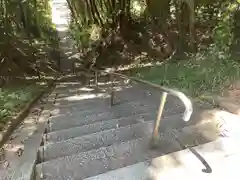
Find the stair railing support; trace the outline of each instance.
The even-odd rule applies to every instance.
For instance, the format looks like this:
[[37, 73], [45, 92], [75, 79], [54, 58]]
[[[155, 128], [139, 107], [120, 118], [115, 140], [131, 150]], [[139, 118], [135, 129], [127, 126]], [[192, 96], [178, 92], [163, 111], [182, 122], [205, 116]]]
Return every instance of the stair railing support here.
[[114, 82], [114, 77], [113, 73], [110, 73], [110, 79], [111, 87], [110, 98], [110, 102], [111, 108], [114, 104], [114, 84], [113, 80]]
[[159, 140], [159, 131], [160, 123], [163, 112], [164, 107], [166, 102], [166, 99], [168, 94], [167, 92], [163, 92], [160, 98], [160, 103], [158, 111], [157, 118], [155, 122], [154, 128], [152, 136], [151, 146], [152, 148], [156, 148], [158, 146]]
[[98, 88], [98, 73], [99, 72], [95, 71], [95, 84], [97, 90]]

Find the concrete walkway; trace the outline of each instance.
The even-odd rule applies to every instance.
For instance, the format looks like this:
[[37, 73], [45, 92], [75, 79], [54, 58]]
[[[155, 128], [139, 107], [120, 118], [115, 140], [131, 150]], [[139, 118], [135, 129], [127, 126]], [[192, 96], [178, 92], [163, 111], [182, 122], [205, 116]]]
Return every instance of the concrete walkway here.
[[59, 41], [60, 39], [59, 47], [61, 51], [60, 58], [60, 69], [65, 72], [70, 72], [74, 71], [72, 65], [74, 61], [74, 57], [77, 57], [77, 51], [74, 46], [74, 42], [71, 38], [69, 32], [70, 16], [71, 18], [69, 7], [68, 9], [67, 1], [65, 0], [53, 0], [51, 5], [52, 7], [52, 21], [56, 26], [57, 31], [58, 33]]

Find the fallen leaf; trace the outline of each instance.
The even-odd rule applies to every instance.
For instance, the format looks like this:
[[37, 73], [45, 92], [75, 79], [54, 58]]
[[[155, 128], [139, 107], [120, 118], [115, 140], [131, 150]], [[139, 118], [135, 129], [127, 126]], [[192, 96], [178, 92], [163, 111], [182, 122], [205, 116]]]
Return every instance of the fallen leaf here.
[[22, 148], [20, 148], [16, 151], [16, 155], [20, 157], [20, 155], [21, 157], [24, 151]]

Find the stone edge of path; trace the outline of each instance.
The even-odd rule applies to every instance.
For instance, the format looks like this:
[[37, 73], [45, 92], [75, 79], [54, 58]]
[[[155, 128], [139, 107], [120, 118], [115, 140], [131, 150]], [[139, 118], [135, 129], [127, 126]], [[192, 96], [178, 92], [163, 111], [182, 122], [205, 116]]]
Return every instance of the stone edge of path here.
[[44, 110], [41, 114], [39, 121], [41, 121], [38, 125], [38, 127], [36, 131], [27, 140], [24, 144], [24, 152], [22, 156], [20, 158], [18, 164], [14, 167], [8, 170], [6, 179], [4, 180], [33, 180], [35, 176], [35, 166], [37, 162], [38, 158], [38, 148], [42, 141], [42, 137], [46, 126], [45, 120], [46, 121], [50, 115], [50, 111], [48, 111]]
[[26, 118], [29, 113], [30, 110], [37, 101], [46, 93], [51, 90], [52, 86], [53, 86], [55, 81], [54, 80], [50, 80], [52, 81], [49, 81], [46, 88], [38, 93], [31, 101], [27, 103], [24, 107], [18, 114], [15, 118], [11, 119], [10, 118], [10, 123], [6, 125], [6, 126], [2, 132], [0, 132], [0, 146], [1, 148], [8, 139], [12, 133], [24, 119], [25, 118]]
[[[39, 124], [37, 126], [37, 130], [34, 131], [32, 135], [29, 136], [29, 137], [24, 144], [24, 151], [18, 162], [13, 168], [9, 169], [7, 173], [7, 177], [4, 177], [4, 180], [31, 180], [35, 179], [40, 180], [40, 177], [36, 178], [35, 175], [35, 167], [37, 163], [38, 159], [38, 149], [43, 140], [43, 135], [47, 126], [47, 121], [48, 119], [51, 115], [51, 111], [52, 110], [48, 109], [49, 104], [47, 103], [53, 103], [49, 101], [49, 98], [47, 98], [47, 102], [44, 104], [44, 108], [40, 115], [38, 120]], [[48, 89], [48, 95], [50, 95], [51, 94], [55, 84], [57, 80], [57, 78], [50, 82], [51, 85]], [[47, 93], [47, 91], [44, 92]]]

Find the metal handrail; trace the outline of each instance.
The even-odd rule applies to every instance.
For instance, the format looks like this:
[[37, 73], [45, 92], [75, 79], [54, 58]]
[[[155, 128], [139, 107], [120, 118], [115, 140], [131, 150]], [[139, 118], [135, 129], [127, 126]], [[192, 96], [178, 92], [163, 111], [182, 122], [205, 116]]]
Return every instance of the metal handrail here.
[[112, 73], [115, 75], [119, 76], [123, 78], [128, 79], [144, 84], [148, 85], [152, 87], [160, 89], [165, 92], [169, 94], [177, 97], [181, 100], [185, 107], [185, 111], [183, 115], [183, 120], [185, 121], [189, 121], [192, 113], [193, 111], [193, 109], [191, 101], [185, 94], [179, 91], [162, 86], [155, 84], [145, 80], [139, 79], [134, 77], [130, 77], [119, 73]]
[[193, 108], [191, 100], [183, 93], [179, 91], [169, 88], [152, 83], [148, 81], [133, 77], [129, 77], [129, 76], [114, 72], [113, 71], [99, 70], [92, 68], [90, 69], [94, 72], [95, 80], [96, 87], [98, 87], [98, 77], [99, 73], [105, 73], [110, 75], [111, 87], [111, 96], [110, 103], [112, 107], [114, 104], [114, 91], [113, 82], [114, 76], [117, 76], [121, 78], [134, 81], [140, 83], [148, 85], [155, 88], [159, 89], [163, 92], [160, 99], [160, 103], [156, 120], [152, 137], [151, 145], [152, 147], [156, 147], [158, 146], [159, 138], [159, 132], [160, 122], [162, 115], [167, 96], [169, 94], [179, 98], [184, 105], [185, 107], [185, 111], [183, 115], [183, 120], [185, 121], [189, 121], [193, 112]]

